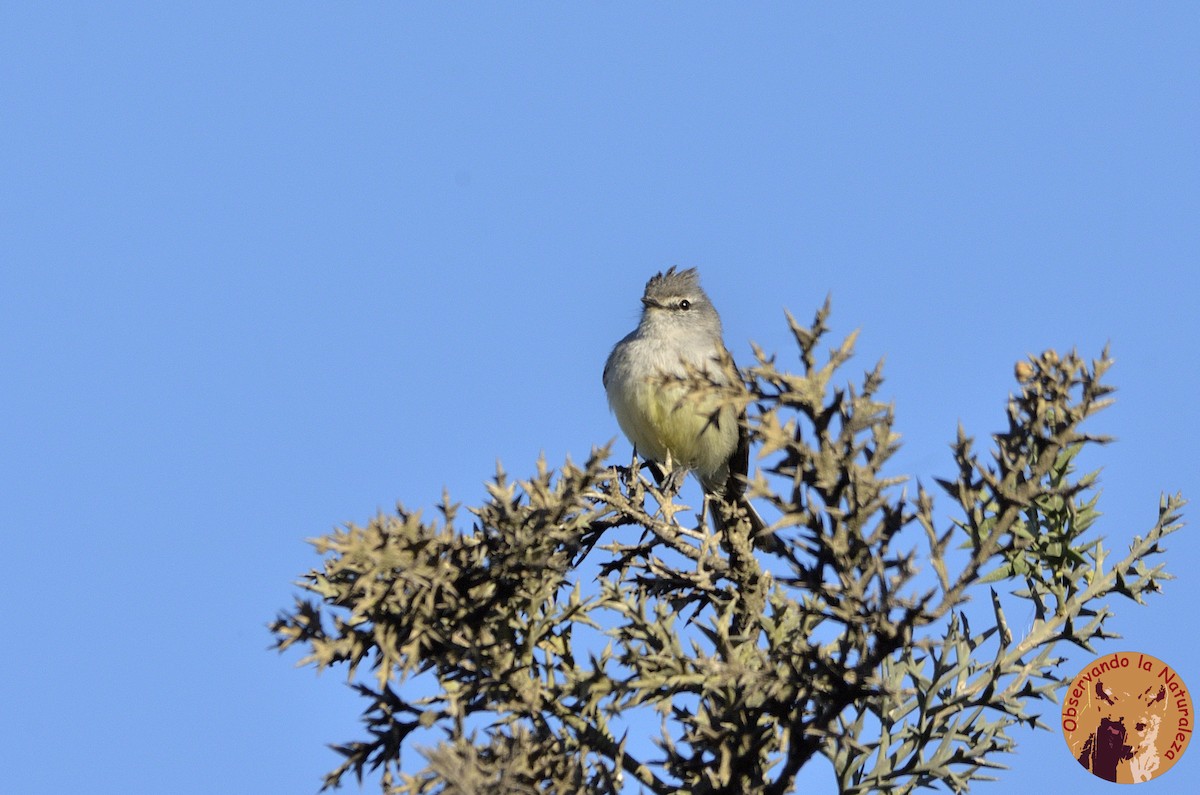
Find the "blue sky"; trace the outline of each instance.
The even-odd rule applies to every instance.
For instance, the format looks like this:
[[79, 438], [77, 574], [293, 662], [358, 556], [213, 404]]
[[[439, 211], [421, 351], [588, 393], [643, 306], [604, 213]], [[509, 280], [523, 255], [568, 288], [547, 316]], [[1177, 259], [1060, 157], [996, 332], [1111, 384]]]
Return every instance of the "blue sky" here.
[[[457, 500], [479, 502], [498, 458], [517, 477], [532, 472], [540, 451], [555, 465], [617, 435], [599, 380], [609, 347], [635, 324], [643, 281], [665, 265], [699, 266], [736, 358], [749, 360], [749, 340], [791, 356], [784, 307], [806, 320], [830, 293], [836, 334], [862, 329], [851, 379], [883, 356], [904, 444], [894, 474], [945, 475], [957, 422], [979, 437], [1000, 428], [1014, 361], [1050, 346], [1095, 355], [1111, 341], [1118, 401], [1091, 429], [1120, 439], [1087, 462], [1104, 468], [1101, 532], [1116, 549], [1151, 525], [1162, 490], [1200, 496], [1195, 403], [1200, 195], [1200, 13], [1192, 3], [748, 5], [682, 4], [136, 3], [9, 3], [0, 8], [0, 433], [6, 653], [0, 655], [0, 768], [11, 793], [313, 792], [336, 758], [323, 744], [358, 737], [359, 702], [334, 673], [319, 678], [269, 651], [268, 621], [291, 602], [294, 579], [318, 561], [303, 540], [393, 505], [432, 506], [445, 486]], [[1200, 664], [1190, 622], [1199, 597], [1200, 546], [1188, 529], [1170, 539], [1168, 561], [1178, 578], [1147, 609], [1119, 602], [1112, 650], [1141, 650], [1164, 660], [1200, 688]], [[1076, 792], [1093, 785], [1055, 733], [1024, 733], [1010, 772], [978, 792], [1034, 791], [1050, 777]], [[1200, 752], [1194, 751], [1148, 791], [1191, 792], [1200, 778]], [[810, 770], [809, 791], [833, 791], [827, 771]]]

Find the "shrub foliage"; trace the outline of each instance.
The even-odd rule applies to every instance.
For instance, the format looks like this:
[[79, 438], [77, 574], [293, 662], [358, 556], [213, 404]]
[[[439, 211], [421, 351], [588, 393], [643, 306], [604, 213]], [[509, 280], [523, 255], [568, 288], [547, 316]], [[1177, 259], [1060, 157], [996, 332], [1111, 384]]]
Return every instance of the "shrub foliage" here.
[[[1117, 560], [1089, 530], [1097, 518], [1096, 474], [1076, 475], [1074, 462], [1083, 449], [1108, 441], [1080, 427], [1109, 403], [1107, 350], [1096, 362], [1050, 352], [1018, 362], [1005, 428], [982, 459], [961, 427], [952, 448], [952, 476], [935, 481], [952, 506], [935, 514], [933, 493], [883, 471], [899, 445], [891, 407], [879, 400], [881, 366], [850, 386], [835, 386], [835, 375], [852, 354], [854, 335], [821, 357], [828, 303], [807, 327], [788, 317], [800, 353], [799, 373], [786, 372], [760, 350], [742, 388], [695, 382], [741, 408], [763, 465], [748, 478], [748, 492], [771, 522], [772, 537], [754, 538], [733, 505], [710, 504], [731, 519], [720, 534], [633, 467], [611, 467], [606, 448], [554, 472], [541, 461], [534, 476], [516, 483], [499, 471], [466, 527], [447, 496], [433, 522], [403, 508], [314, 540], [324, 564], [301, 579], [306, 595], [271, 625], [278, 648], [300, 647], [318, 670], [341, 665], [365, 701], [365, 738], [333, 747], [345, 760], [325, 778], [326, 788], [376, 769], [384, 793], [648, 792], [785, 794], [815, 754], [831, 760], [841, 793], [906, 792], [930, 785], [960, 792], [999, 769], [1016, 723], [1045, 728], [1038, 714], [1067, 677], [1053, 649], [1063, 640], [1095, 652], [1116, 594], [1140, 602], [1164, 580], [1161, 540], [1180, 526], [1181, 497], [1162, 498], [1156, 522]], [[423, 769], [401, 770], [401, 752], [416, 744]], [[1032, 619], [1009, 623], [1005, 612]]]

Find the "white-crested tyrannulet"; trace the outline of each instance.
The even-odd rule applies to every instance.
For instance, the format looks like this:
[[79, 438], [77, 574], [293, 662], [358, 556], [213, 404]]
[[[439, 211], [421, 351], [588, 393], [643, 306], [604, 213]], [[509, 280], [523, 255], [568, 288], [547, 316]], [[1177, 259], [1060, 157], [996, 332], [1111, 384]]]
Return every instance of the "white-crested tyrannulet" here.
[[[636, 453], [663, 468], [668, 476], [688, 470], [696, 474], [706, 494], [743, 507], [756, 535], [765, 525], [744, 496], [744, 479], [748, 462], [748, 441], [737, 408], [716, 395], [720, 387], [741, 384], [741, 379], [723, 343], [721, 319], [699, 282], [699, 275], [694, 268], [677, 272], [673, 267], [654, 276], [647, 282], [642, 300], [643, 311], [637, 328], [615, 345], [604, 367], [603, 380], [610, 406]], [[712, 512], [720, 527], [719, 511]]]

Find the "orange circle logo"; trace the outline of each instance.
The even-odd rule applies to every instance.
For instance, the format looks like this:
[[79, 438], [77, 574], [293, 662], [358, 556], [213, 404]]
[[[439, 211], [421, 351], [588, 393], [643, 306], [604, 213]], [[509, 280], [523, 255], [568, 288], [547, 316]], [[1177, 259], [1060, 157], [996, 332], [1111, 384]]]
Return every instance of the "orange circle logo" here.
[[1156, 658], [1139, 652], [1120, 652], [1097, 659], [1078, 674], [1072, 682], [1063, 703], [1062, 728], [1071, 753], [1081, 765], [1099, 778], [1118, 783], [1140, 783], [1161, 776], [1178, 761], [1189, 742], [1194, 724], [1192, 702], [1181, 678], [1172, 668]]

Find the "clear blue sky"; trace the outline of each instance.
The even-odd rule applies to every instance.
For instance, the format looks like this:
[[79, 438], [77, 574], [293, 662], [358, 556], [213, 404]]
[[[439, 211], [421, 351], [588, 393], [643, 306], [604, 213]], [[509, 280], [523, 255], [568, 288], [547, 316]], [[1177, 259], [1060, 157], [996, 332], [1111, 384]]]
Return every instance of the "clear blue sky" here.
[[[728, 346], [745, 361], [750, 339], [790, 357], [783, 307], [805, 319], [832, 293], [835, 332], [863, 331], [850, 379], [884, 356], [904, 447], [895, 474], [945, 475], [957, 422], [980, 437], [1000, 428], [1014, 361], [1032, 351], [1076, 346], [1093, 356], [1111, 341], [1119, 403], [1091, 428], [1120, 438], [1089, 463], [1104, 466], [1101, 531], [1117, 549], [1152, 523], [1161, 490], [1200, 497], [1196, 303], [1200, 296], [1200, 12], [1195, 3], [830, 4], [804, 10], [778, 4], [51, 3], [0, 6], [0, 335], [4, 642], [0, 662], [0, 788], [11, 793], [310, 793], [337, 758], [323, 744], [358, 737], [359, 701], [334, 674], [319, 677], [270, 651], [266, 623], [293, 598], [292, 580], [318, 561], [303, 540], [393, 505], [432, 506], [443, 490], [477, 503], [498, 458], [516, 476], [532, 472], [540, 450], [556, 464], [618, 434], [599, 382], [608, 348], [634, 325], [644, 279], [666, 265], [697, 266], [725, 321]], [[1172, 538], [1168, 560], [1179, 577], [1148, 609], [1117, 602], [1119, 640], [1104, 648], [1148, 651], [1200, 689], [1200, 658], [1194, 628], [1200, 548], [1190, 528]], [[1059, 734], [1026, 732], [1003, 780], [978, 792], [1039, 791], [1049, 779], [1081, 792], [1095, 783], [1069, 759]], [[1191, 793], [1200, 780], [1198, 749], [1146, 792]], [[808, 792], [832, 791], [826, 773], [814, 772]]]

